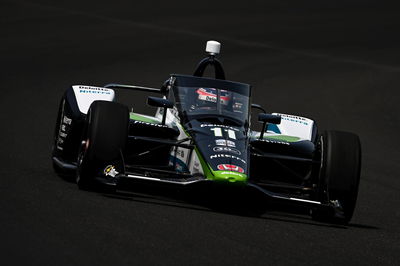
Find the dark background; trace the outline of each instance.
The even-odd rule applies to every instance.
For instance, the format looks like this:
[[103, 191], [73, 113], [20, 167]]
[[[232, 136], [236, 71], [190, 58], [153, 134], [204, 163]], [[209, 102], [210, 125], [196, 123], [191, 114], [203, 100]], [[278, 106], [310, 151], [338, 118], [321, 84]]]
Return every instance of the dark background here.
[[[0, 230], [0, 256], [2, 265], [62, 265], [223, 264], [244, 265], [289, 264], [399, 264], [400, 240], [399, 220], [400, 212], [399, 146], [400, 22], [397, 7], [378, 1], [295, 1], [224, 1], [131, 1], [125, 0], [103, 1], [0, 1], [0, 57], [1, 105]], [[337, 129], [359, 133], [363, 147], [363, 162], [358, 204], [352, 221], [346, 228], [314, 222], [308, 216], [271, 211], [258, 218], [215, 211], [199, 206], [166, 198], [134, 194], [120, 199], [101, 194], [79, 191], [75, 185], [56, 176], [51, 167], [50, 155], [53, 129], [59, 100], [64, 90], [72, 84], [100, 85], [115, 82], [159, 87], [170, 73], [192, 74], [196, 64], [204, 55], [205, 41], [215, 39], [223, 43], [220, 58], [224, 64], [228, 79], [253, 84], [253, 101], [262, 104], [270, 111], [298, 114], [315, 119], [322, 129]], [[144, 103], [145, 99], [125, 93], [119, 99], [140, 112], [153, 112]]]

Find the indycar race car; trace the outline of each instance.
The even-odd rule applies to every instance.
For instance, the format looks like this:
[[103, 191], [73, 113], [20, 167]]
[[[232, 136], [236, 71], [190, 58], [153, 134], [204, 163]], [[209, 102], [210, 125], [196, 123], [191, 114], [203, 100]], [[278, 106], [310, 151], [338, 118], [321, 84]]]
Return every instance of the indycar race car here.
[[[361, 157], [361, 147], [358, 135], [339, 131], [326, 131], [320, 134], [314, 120], [300, 116], [280, 113], [267, 113], [260, 105], [251, 103], [251, 85], [226, 80], [222, 64], [216, 57], [220, 50], [220, 43], [210, 40], [205, 48], [209, 55], [199, 63], [193, 75], [172, 74], [160, 89], [129, 85], [109, 84], [102, 87], [75, 85], [67, 89], [61, 100], [55, 130], [52, 155], [53, 167], [58, 174], [75, 176], [80, 189], [94, 189], [99, 186], [117, 189], [127, 182], [158, 183], [189, 187], [200, 183], [225, 187], [242, 187], [256, 191], [269, 200], [309, 209], [313, 219], [342, 224], [348, 223], [352, 217], [356, 202], [360, 177]], [[157, 108], [155, 116], [151, 116], [130, 112], [127, 106], [115, 101], [115, 93], [118, 89], [159, 93], [161, 97], [148, 97], [147, 104]], [[257, 131], [250, 129], [250, 110], [256, 110], [263, 130]], [[216, 78], [203, 77], [206, 67], [213, 67]]]

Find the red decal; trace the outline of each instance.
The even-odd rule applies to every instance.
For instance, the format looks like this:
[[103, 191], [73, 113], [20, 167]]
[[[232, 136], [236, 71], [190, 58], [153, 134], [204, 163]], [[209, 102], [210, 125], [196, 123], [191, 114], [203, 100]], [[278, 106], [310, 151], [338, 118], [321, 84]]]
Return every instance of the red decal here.
[[[204, 96], [208, 96], [216, 99], [217, 95], [217, 94], [213, 92], [216, 92], [216, 89], [209, 89], [213, 91], [212, 92], [208, 92], [207, 90], [203, 88], [200, 88], [196, 91], [199, 95]], [[225, 96], [221, 94], [220, 99], [223, 101], [229, 101], [230, 97], [225, 93], [226, 94]], [[220, 91], [223, 92], [223, 90]]]
[[244, 169], [238, 166], [229, 164], [221, 164], [216, 167], [220, 170], [231, 171], [233, 171], [241, 173], [244, 173]]
[[205, 89], [201, 88], [200, 87], [197, 91], [198, 94], [201, 95], [205, 96], [216, 97], [217, 95], [211, 92], [207, 92]]

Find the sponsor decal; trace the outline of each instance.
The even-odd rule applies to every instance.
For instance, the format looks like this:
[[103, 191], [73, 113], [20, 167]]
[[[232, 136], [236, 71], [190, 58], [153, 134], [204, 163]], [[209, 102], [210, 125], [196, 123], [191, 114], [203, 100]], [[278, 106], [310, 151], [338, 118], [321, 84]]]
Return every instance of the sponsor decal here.
[[290, 143], [282, 141], [273, 140], [267, 139], [262, 139], [261, 141], [274, 144], [277, 144], [290, 145]]
[[63, 151], [63, 146], [64, 142], [67, 137], [69, 132], [69, 127], [67, 126], [71, 125], [72, 121], [72, 119], [64, 115], [62, 118], [61, 124], [59, 130], [59, 132], [57, 140], [57, 146], [56, 144], [57, 149]]
[[226, 140], [224, 139], [216, 139], [215, 142], [216, 140], [216, 145], [222, 146], [226, 146]]
[[213, 150], [215, 152], [229, 152], [233, 153], [237, 155], [241, 155], [241, 152], [238, 150], [234, 148], [223, 146], [216, 146], [218, 147], [214, 147]]
[[292, 115], [282, 114], [276, 114], [282, 117], [280, 118], [283, 120], [284, 120], [297, 123], [305, 125], [308, 125], [308, 123], [306, 119], [302, 117]]
[[219, 170], [230, 171], [242, 173], [244, 173], [244, 169], [238, 166], [230, 164], [219, 164], [217, 167]]
[[165, 125], [152, 123], [141, 121], [136, 120], [135, 119], [134, 124], [140, 124], [152, 126], [157, 127], [167, 128], [169, 126]]
[[86, 86], [79, 86], [79, 89], [93, 90], [104, 91], [110, 91], [109, 89], [105, 88], [98, 87]]
[[236, 147], [235, 142], [228, 140], [226, 142], [227, 146], [232, 147]]
[[79, 92], [81, 93], [98, 94], [105, 94], [109, 95], [111, 94], [111, 90], [103, 88], [96, 87], [84, 86], [79, 86]]
[[176, 155], [180, 157], [184, 157], [185, 155], [185, 153], [183, 149], [177, 149], [176, 151]]
[[71, 119], [66, 116], [64, 116], [63, 119], [63, 123], [67, 125], [71, 125], [72, 121], [72, 119]]
[[[198, 95], [198, 99], [201, 100], [215, 103], [217, 102], [217, 98], [216, 89], [212, 88], [200, 88], [196, 91]], [[227, 91], [223, 90], [221, 90], [220, 101], [221, 104], [227, 105], [230, 98], [228, 95]]]
[[104, 171], [105, 176], [109, 176], [114, 177], [118, 174], [119, 174], [119, 171], [118, 173], [113, 165], [109, 165], [104, 169], [103, 173]]
[[200, 127], [216, 127], [229, 129], [237, 131], [241, 131], [240, 130], [234, 127], [229, 126], [225, 125], [213, 124], [201, 124]]
[[236, 141], [236, 135], [235, 131], [234, 131], [230, 129], [223, 128], [225, 129], [223, 129], [219, 127], [214, 127], [216, 128], [210, 128], [210, 130], [214, 132], [215, 137], [222, 137], [223, 135], [223, 131], [228, 133], [228, 138], [235, 139]]
[[227, 146], [235, 148], [236, 147], [235, 142], [229, 140], [221, 139], [216, 139], [215, 142], [216, 140], [216, 145], [221, 146]]
[[79, 91], [80, 93], [91, 94], [104, 94], [109, 95], [112, 93], [108, 91], [89, 90], [84, 90], [80, 89]]
[[227, 171], [223, 171], [225, 172], [221, 172], [218, 174], [225, 175], [232, 175], [241, 176], [239, 177], [243, 176], [239, 173], [230, 171], [229, 172]]
[[[62, 145], [64, 142], [65, 141], [61, 138], [58, 138], [57, 143], [58, 145]], [[61, 150], [63, 150], [63, 148], [59, 146], [56, 146]]]
[[212, 155], [211, 154], [210, 159], [221, 158], [229, 158], [238, 160], [245, 164], [246, 164], [246, 161], [239, 157], [228, 154], [214, 154], [216, 155]]

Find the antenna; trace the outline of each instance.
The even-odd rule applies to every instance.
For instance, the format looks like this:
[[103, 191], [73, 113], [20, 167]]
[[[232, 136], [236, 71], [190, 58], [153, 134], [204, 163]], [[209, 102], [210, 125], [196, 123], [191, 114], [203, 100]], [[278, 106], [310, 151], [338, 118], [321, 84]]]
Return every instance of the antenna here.
[[193, 75], [195, 76], [202, 77], [206, 68], [209, 66], [213, 67], [215, 71], [215, 78], [218, 79], [225, 80], [225, 73], [223, 69], [222, 64], [215, 56], [219, 54], [220, 52], [221, 45], [220, 43], [216, 41], [211, 40], [207, 42], [205, 51], [207, 52], [209, 56], [200, 61]]
[[214, 56], [220, 53], [221, 44], [220, 43], [216, 41], [210, 40], [211, 41], [207, 41], [206, 47], [206, 51], [210, 56]]

